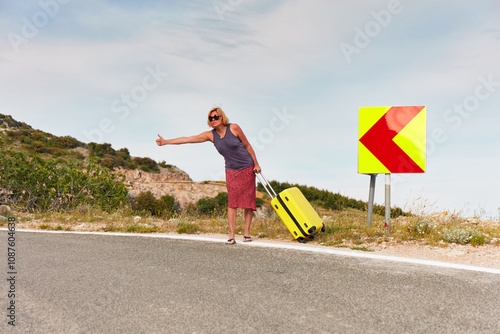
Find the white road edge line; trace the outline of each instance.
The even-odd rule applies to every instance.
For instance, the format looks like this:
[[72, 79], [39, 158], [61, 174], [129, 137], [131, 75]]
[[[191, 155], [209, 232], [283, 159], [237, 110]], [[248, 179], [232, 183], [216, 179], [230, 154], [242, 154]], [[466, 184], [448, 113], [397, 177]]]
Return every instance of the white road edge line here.
[[[393, 256], [373, 254], [363, 252], [326, 248], [322, 246], [309, 246], [302, 244], [286, 244], [267, 242], [252, 241], [247, 243], [239, 242], [238, 245], [273, 248], [289, 249], [342, 256], [389, 261], [430, 266], [463, 270], [496, 274], [500, 274], [500, 269], [490, 268], [461, 264], [429, 260], [417, 259]], [[74, 231], [50, 231], [22, 229], [17, 229], [16, 232], [46, 233], [59, 234], [105, 235], [108, 236], [129, 236], [153, 238], [162, 238], [197, 241], [218, 242], [225, 242], [227, 240], [213, 237], [186, 235], [162, 234], [129, 233], [111, 232], [96, 232]], [[0, 228], [0, 231], [8, 231], [8, 228]]]

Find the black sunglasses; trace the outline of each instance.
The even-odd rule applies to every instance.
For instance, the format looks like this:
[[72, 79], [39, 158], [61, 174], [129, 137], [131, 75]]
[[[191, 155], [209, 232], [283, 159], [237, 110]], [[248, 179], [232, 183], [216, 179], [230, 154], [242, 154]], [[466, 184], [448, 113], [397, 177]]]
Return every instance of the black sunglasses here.
[[220, 116], [221, 115], [214, 115], [213, 117], [211, 116], [208, 117], [209, 121], [211, 122], [213, 120], [219, 120]]

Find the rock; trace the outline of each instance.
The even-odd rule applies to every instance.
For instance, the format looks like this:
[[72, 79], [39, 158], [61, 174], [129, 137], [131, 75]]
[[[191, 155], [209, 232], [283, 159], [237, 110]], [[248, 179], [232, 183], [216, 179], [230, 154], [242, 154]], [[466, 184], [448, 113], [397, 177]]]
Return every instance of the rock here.
[[11, 211], [10, 207], [6, 205], [0, 205], [0, 213], [3, 214], [10, 213]]
[[221, 192], [227, 192], [225, 183], [217, 182], [196, 182], [192, 181], [188, 174], [176, 168], [161, 168], [161, 173], [149, 173], [138, 169], [132, 170], [118, 169], [114, 171], [125, 175], [125, 182], [128, 192], [128, 197], [135, 197], [141, 193], [150, 191], [156, 198], [160, 198], [165, 195], [169, 195], [175, 198], [177, 206], [183, 209], [187, 207], [191, 204], [195, 204], [200, 199], [206, 197], [214, 197]]
[[115, 173], [123, 174], [125, 177], [127, 183], [132, 183], [139, 182], [143, 183], [160, 182], [185, 181], [192, 181], [188, 174], [178, 168], [172, 167], [172, 169], [160, 168], [161, 172], [159, 173], [153, 173], [145, 172], [139, 169], [134, 169], [132, 170], [120, 168], [121, 169], [115, 169]]

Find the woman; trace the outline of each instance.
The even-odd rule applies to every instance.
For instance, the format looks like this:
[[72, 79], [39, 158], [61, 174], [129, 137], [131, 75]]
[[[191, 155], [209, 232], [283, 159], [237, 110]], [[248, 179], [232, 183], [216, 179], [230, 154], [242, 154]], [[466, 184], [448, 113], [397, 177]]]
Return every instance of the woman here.
[[229, 232], [229, 239], [225, 244], [236, 244], [235, 237], [237, 208], [244, 208], [245, 225], [244, 242], [252, 241], [250, 231], [254, 211], [256, 210], [256, 203], [255, 174], [262, 172], [253, 149], [240, 127], [236, 124], [229, 123], [229, 120], [221, 108], [216, 107], [209, 111], [207, 124], [214, 129], [193, 136], [187, 137], [181, 137], [167, 140], [158, 134], [159, 138], [156, 141], [159, 146], [192, 143], [199, 143], [208, 141], [212, 142], [218, 151], [225, 159], [226, 179], [226, 184], [228, 192], [228, 210]]

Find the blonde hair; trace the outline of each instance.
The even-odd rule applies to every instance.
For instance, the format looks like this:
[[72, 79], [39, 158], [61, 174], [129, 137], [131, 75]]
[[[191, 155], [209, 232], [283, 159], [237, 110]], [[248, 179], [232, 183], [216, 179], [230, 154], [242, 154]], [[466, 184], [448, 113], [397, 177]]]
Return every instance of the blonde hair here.
[[218, 107], [213, 107], [209, 112], [207, 118], [207, 123], [209, 127], [212, 127], [211, 123], [208, 118], [210, 115], [211, 117], [211, 113], [215, 112], [222, 117], [222, 123], [225, 127], [226, 126], [229, 124], [229, 120], [228, 118], [222, 109]]

